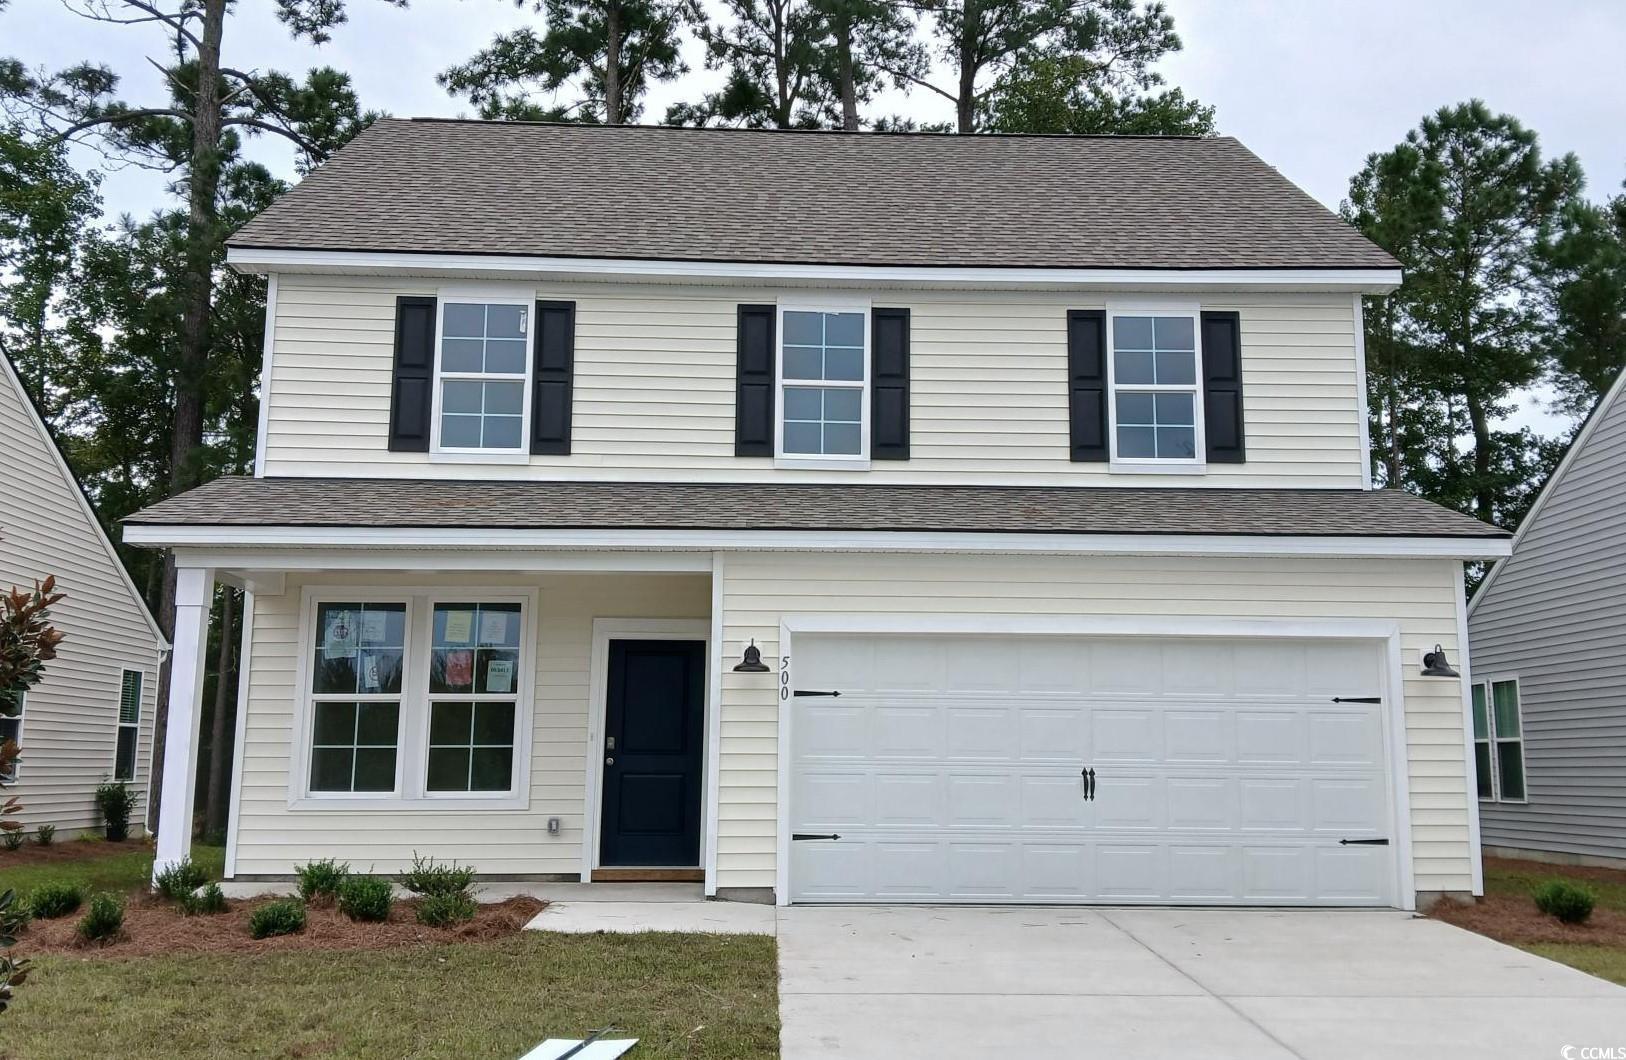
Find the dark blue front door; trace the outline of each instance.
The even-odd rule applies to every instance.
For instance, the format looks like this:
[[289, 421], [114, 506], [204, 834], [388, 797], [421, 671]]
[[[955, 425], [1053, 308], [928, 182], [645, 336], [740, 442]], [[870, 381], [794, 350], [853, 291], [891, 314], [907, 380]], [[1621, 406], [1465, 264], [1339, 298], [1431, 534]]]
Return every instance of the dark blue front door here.
[[705, 646], [703, 642], [611, 640], [609, 648], [604, 759], [600, 862], [601, 866], [694, 867], [699, 865], [703, 762]]

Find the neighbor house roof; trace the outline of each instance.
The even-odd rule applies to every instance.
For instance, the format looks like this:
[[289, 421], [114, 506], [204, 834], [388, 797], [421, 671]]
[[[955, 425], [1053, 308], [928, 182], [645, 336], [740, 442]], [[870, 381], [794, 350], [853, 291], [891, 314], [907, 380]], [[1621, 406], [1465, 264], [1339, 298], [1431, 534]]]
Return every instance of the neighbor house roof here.
[[1425, 537], [1503, 539], [1507, 532], [1401, 491], [1171, 488], [1127, 488], [523, 482], [226, 477], [130, 515], [129, 524], [237, 527], [408, 527], [413, 528], [860, 531], [1091, 534]]
[[234, 248], [881, 266], [1090, 269], [1397, 269], [1395, 260], [1231, 137], [1106, 137], [903, 134], [618, 127], [428, 119], [381, 119], [230, 238]]

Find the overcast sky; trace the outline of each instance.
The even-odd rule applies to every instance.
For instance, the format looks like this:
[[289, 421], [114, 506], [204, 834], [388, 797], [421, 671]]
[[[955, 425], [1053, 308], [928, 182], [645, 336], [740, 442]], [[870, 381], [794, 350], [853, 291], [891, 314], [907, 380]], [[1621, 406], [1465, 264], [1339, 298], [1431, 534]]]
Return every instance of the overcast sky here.
[[[1279, 0], [1167, 0], [1186, 48], [1160, 67], [1171, 83], [1217, 108], [1217, 123], [1332, 209], [1337, 207], [1367, 154], [1393, 146], [1426, 112], [1475, 96], [1536, 130], [1547, 153], [1573, 151], [1581, 158], [1594, 198], [1617, 192], [1626, 176], [1626, 79], [1621, 70], [1621, 46], [1626, 40], [1626, 4], [1608, 0]], [[352, 19], [322, 48], [290, 43], [264, 0], [240, 0], [224, 44], [227, 64], [296, 72], [324, 63], [350, 72], [365, 106], [400, 116], [457, 115], [469, 110], [435, 84], [434, 74], [480, 49], [495, 32], [533, 20], [506, 0], [417, 0], [404, 12], [376, 0], [347, 0]], [[124, 77], [132, 103], [159, 98], [158, 76], [143, 57], [161, 55], [162, 39], [154, 29], [92, 25], [69, 12], [60, 0], [15, 0], [0, 16], [0, 52], [49, 69], [88, 59], [108, 64]], [[163, 203], [163, 178], [127, 169], [108, 176], [103, 193], [109, 212], [145, 212]], [[657, 87], [646, 106], [644, 121], [658, 121], [669, 102], [697, 97], [718, 75], [704, 70], [692, 41], [688, 53], [697, 72], [680, 84]], [[948, 104], [928, 92], [883, 97], [873, 112], [945, 121]], [[1550, 434], [1569, 423], [1545, 414], [1537, 397], [1513, 419]], [[255, 152], [274, 168], [291, 177], [291, 154], [267, 140]], [[85, 152], [79, 163], [93, 165], [97, 157]]]

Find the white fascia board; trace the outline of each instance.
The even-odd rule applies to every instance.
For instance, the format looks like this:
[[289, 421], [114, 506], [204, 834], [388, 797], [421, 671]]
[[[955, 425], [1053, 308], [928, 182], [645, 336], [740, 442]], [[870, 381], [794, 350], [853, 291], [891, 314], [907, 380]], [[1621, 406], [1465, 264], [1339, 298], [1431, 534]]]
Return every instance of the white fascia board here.
[[1400, 269], [1079, 269], [830, 265], [458, 254], [263, 249], [228, 247], [227, 262], [241, 273], [290, 272], [428, 276], [475, 275], [486, 278], [537, 279], [540, 275], [558, 279], [720, 283], [787, 283], [916, 287], [1112, 290], [1123, 289], [1189, 291], [1218, 290], [1343, 291], [1384, 294], [1399, 287], [1402, 276]]
[[[707, 530], [563, 530], [341, 527], [232, 527], [135, 524], [125, 527], [125, 540], [133, 544], [182, 548], [383, 548], [403, 550], [635, 550], [655, 552], [724, 551], [899, 552], [1288, 556], [1485, 559], [1508, 555], [1509, 541], [1499, 538], [1195, 535], [1121, 535], [868, 531]], [[390, 561], [398, 564], [412, 559], [399, 554]]]

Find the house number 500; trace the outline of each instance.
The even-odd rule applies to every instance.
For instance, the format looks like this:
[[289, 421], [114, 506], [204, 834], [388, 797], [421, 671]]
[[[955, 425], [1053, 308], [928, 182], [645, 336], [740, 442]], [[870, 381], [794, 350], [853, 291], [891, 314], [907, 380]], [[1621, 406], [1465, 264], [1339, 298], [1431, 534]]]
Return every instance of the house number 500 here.
[[780, 658], [780, 697], [782, 701], [790, 698], [790, 679], [789, 670], [790, 656], [785, 655]]

